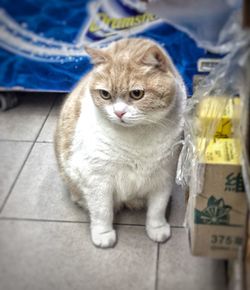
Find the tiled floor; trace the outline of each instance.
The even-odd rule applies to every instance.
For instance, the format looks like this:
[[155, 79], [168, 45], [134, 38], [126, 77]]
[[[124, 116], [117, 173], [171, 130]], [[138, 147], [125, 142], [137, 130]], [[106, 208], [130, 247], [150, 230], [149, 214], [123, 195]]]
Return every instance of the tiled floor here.
[[53, 135], [60, 104], [64, 97], [46, 94], [27, 94], [20, 97], [21, 102], [19, 106], [7, 112], [0, 113], [0, 272], [0, 290], [83, 289], [100, 290], [132, 289], [201, 290], [225, 290], [225, 271], [223, 261], [216, 261], [203, 258], [192, 257], [189, 252], [188, 243], [188, 237], [186, 231], [182, 226], [184, 217], [184, 197], [180, 188], [176, 187], [173, 196], [170, 208], [167, 213], [172, 229], [172, 237], [166, 244], [156, 244], [147, 238], [144, 229], [145, 212], [122, 212], [116, 217], [115, 226], [118, 231], [119, 241], [114, 249], [102, 250], [96, 248], [91, 244], [88, 225], [89, 220], [87, 215], [71, 202], [65, 189], [58, 175], [53, 150]]

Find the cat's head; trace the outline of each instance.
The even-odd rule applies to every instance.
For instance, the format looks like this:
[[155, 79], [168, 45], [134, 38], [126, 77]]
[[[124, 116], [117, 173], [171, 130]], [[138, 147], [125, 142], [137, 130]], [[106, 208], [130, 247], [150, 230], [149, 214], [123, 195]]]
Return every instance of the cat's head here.
[[128, 127], [145, 124], [150, 124], [157, 123], [165, 118], [173, 105], [178, 92], [181, 80], [170, 59], [162, 49], [154, 42], [146, 39], [132, 38], [118, 41], [103, 49], [86, 48], [86, 50], [91, 57], [94, 64], [94, 69], [92, 70], [89, 87], [94, 103], [104, 116], [112, 122]]

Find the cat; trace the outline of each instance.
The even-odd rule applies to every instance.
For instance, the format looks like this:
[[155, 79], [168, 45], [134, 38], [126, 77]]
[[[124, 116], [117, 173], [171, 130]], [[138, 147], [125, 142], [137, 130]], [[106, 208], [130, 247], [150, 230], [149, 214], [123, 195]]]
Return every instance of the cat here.
[[186, 94], [184, 83], [168, 55], [158, 44], [151, 40], [143, 38], [130, 38], [117, 41], [102, 49], [86, 47], [86, 51], [92, 59], [94, 67], [87, 75], [83, 77], [66, 100], [61, 110], [55, 135], [55, 150], [60, 172], [69, 189], [73, 200], [88, 210], [90, 217], [91, 238], [95, 246], [104, 248], [114, 246], [116, 242], [116, 233], [113, 227], [113, 213], [124, 205], [130, 208], [140, 208], [147, 205], [146, 226], [146, 231], [150, 239], [157, 242], [164, 242], [170, 237], [171, 231], [165, 216], [166, 207], [174, 184], [178, 154], [173, 149], [174, 145], [180, 140], [183, 129], [183, 114], [185, 106]]

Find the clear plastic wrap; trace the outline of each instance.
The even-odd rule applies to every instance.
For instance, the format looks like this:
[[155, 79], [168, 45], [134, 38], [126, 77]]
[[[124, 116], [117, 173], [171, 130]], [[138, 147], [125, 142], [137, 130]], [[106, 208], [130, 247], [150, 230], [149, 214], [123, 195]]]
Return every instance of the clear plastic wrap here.
[[[185, 115], [185, 125], [184, 129], [185, 139], [178, 166], [177, 179], [177, 183], [185, 186], [189, 185], [191, 172], [190, 168], [194, 168], [198, 158], [202, 158], [209, 142], [215, 137], [224, 137], [222, 136], [216, 136], [216, 130], [223, 117], [225, 110], [233, 99], [240, 97], [240, 106], [237, 106], [234, 113], [237, 117], [233, 120], [233, 131], [230, 137], [239, 139], [242, 138], [242, 144], [246, 138], [245, 133], [240, 129], [243, 117], [247, 118], [248, 114], [249, 92], [250, 50], [250, 35], [249, 31], [244, 31], [241, 35], [236, 43], [234, 48], [199, 85], [196, 89], [192, 98], [188, 99]], [[204, 114], [203, 118], [209, 118], [209, 122], [206, 126], [200, 124], [199, 115], [199, 105], [203, 102], [207, 102], [208, 106]], [[205, 144], [200, 144], [194, 141], [199, 137], [201, 139], [206, 138]], [[202, 150], [197, 151], [197, 146]]]
[[249, 49], [250, 51], [249, 44], [248, 49], [248, 54], [245, 55], [245, 59], [242, 59], [244, 68], [244, 70], [242, 73], [240, 92], [240, 95], [242, 100], [242, 104], [240, 130], [240, 135], [242, 142], [242, 171], [249, 205], [250, 205], [250, 56]]
[[221, 0], [210, 2], [212, 1], [200, 0], [199, 1], [193, 0], [149, 0], [148, 10], [153, 13], [164, 19], [169, 23], [181, 30], [185, 32], [191, 37], [196, 40], [199, 46], [206, 49], [211, 52], [224, 54], [230, 51], [234, 46], [234, 39], [236, 39], [241, 31], [241, 12], [242, 0]]
[[[194, 255], [210, 256], [216, 258], [236, 258], [240, 256], [244, 247], [247, 206], [246, 192], [250, 202], [249, 187], [249, 148], [249, 121], [250, 63], [250, 31], [242, 31], [235, 43], [234, 48], [197, 87], [192, 98], [188, 100], [185, 114], [184, 141], [178, 164], [176, 181], [188, 190], [189, 194], [185, 223], [190, 232], [191, 250]], [[242, 176], [242, 171], [245, 181], [245, 188]]]

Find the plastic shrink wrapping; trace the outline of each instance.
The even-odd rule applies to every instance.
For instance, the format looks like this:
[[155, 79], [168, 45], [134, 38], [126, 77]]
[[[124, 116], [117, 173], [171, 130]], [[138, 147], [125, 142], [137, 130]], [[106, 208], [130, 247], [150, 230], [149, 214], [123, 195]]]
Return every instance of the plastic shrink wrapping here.
[[194, 255], [207, 256], [226, 259], [235, 258], [241, 254], [244, 247], [247, 215], [247, 199], [249, 191], [249, 113], [250, 77], [250, 32], [246, 30], [239, 33], [230, 44], [231, 50], [203, 81], [197, 86], [192, 98], [188, 99], [185, 113], [184, 140], [177, 171], [177, 183], [181, 184], [189, 192], [189, 196], [185, 223], [190, 233], [191, 250]]

